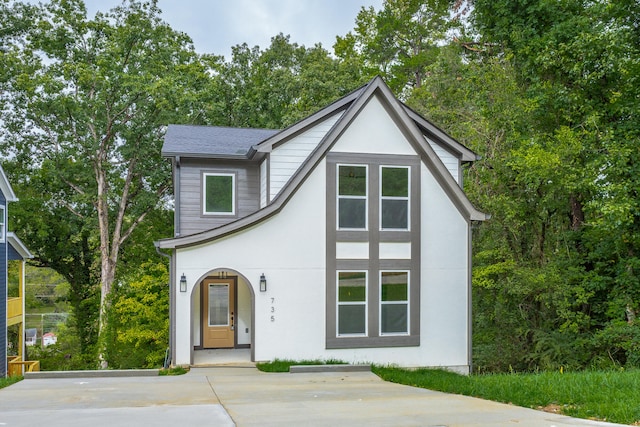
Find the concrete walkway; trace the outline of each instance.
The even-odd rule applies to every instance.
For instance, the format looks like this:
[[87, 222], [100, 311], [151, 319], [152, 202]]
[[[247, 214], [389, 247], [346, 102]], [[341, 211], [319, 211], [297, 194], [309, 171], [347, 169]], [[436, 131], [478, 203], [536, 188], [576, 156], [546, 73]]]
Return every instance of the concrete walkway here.
[[171, 377], [150, 377], [27, 379], [0, 391], [0, 426], [29, 427], [34, 425], [111, 427], [118, 426], [303, 426], [515, 426], [611, 426], [615, 424], [583, 420], [472, 398], [436, 392], [384, 382], [370, 372], [343, 372], [283, 374], [262, 373], [251, 367], [194, 368], [187, 375]]

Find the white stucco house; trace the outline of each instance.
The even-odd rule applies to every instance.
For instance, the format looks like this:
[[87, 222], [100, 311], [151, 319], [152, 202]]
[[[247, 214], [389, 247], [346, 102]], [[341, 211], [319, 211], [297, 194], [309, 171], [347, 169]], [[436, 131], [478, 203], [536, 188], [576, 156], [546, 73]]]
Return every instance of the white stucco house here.
[[462, 163], [475, 161], [477, 155], [396, 99], [381, 78], [375, 78], [363, 87], [284, 130], [244, 129], [178, 125], [168, 126], [162, 153], [172, 161], [175, 201], [175, 236], [155, 242], [158, 250], [171, 256], [170, 356], [174, 365], [190, 365], [198, 351], [214, 348], [249, 348], [252, 361], [280, 359], [328, 359], [418, 367], [442, 367], [468, 373], [471, 365], [471, 224], [489, 218], [471, 205], [462, 188]]

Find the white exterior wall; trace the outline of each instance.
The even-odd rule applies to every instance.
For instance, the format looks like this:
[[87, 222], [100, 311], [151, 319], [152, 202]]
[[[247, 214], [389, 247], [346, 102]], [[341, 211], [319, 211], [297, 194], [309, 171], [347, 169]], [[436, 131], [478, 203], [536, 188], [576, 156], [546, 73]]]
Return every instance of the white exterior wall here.
[[[255, 296], [255, 356], [257, 360], [268, 360], [285, 355], [298, 358], [322, 357], [324, 347], [325, 277], [325, 204], [324, 189], [326, 168], [323, 162], [311, 175], [300, 190], [280, 213], [256, 226], [210, 244], [176, 250], [176, 284], [183, 272], [188, 279], [188, 292], [176, 294], [176, 364], [190, 364], [192, 304], [191, 296], [197, 284], [213, 269], [222, 268], [237, 271], [251, 282]], [[259, 277], [263, 272], [267, 280], [268, 292], [259, 292]], [[275, 321], [270, 320], [273, 314]]]
[[[212, 269], [223, 268], [237, 271], [249, 280], [255, 295], [255, 332], [253, 345], [256, 361], [278, 358], [299, 359], [339, 359], [349, 362], [392, 363], [404, 366], [442, 366], [468, 373], [468, 240], [469, 226], [425, 165], [421, 164], [421, 281], [409, 285], [421, 287], [420, 315], [421, 337], [419, 346], [374, 348], [325, 349], [326, 247], [326, 212], [326, 192], [326, 162], [322, 161], [288, 203], [279, 213], [255, 226], [209, 244], [177, 250], [175, 278], [177, 284], [182, 273], [186, 274], [189, 289], [187, 293], [178, 293], [176, 300], [176, 364], [190, 364], [192, 308], [190, 297], [195, 285]], [[414, 151], [378, 100], [374, 97], [335, 144], [333, 151], [357, 153], [416, 155]], [[338, 243], [337, 254], [344, 257], [356, 257], [364, 253], [362, 245]], [[402, 245], [384, 243], [381, 253], [406, 258], [408, 249]], [[266, 275], [269, 291], [260, 293], [258, 286], [261, 273]]]
[[270, 160], [270, 200], [273, 200], [283, 187], [317, 146], [325, 135], [338, 120], [342, 116], [343, 111], [328, 118], [312, 128], [306, 131], [274, 149], [271, 153]]

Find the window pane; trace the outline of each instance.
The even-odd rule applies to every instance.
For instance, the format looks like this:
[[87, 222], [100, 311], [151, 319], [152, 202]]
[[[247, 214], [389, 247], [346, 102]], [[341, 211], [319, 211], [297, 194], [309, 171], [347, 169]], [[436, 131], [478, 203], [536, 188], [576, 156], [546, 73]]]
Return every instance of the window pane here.
[[383, 199], [381, 202], [381, 227], [384, 229], [408, 229], [408, 200], [391, 200]]
[[382, 196], [397, 197], [408, 197], [408, 185], [409, 181], [408, 174], [409, 168], [400, 168], [382, 167]]
[[366, 196], [367, 178], [366, 167], [362, 166], [339, 166], [339, 174], [338, 195]]
[[363, 272], [338, 272], [338, 302], [362, 302], [366, 301], [366, 274]]
[[356, 305], [342, 305], [338, 306], [338, 335], [349, 334], [364, 334], [366, 331], [365, 326], [366, 322], [365, 318], [366, 312], [366, 305], [362, 304]]
[[381, 301], [408, 301], [408, 274], [405, 272], [382, 272], [381, 277], [382, 277], [381, 284]]
[[338, 201], [339, 216], [338, 221], [338, 227], [341, 228], [366, 229], [366, 199], [356, 199], [340, 198]]
[[205, 212], [214, 213], [233, 213], [233, 176], [229, 175], [206, 175], [205, 187]]
[[381, 305], [381, 333], [408, 333], [407, 322], [407, 306], [406, 302], [401, 304], [385, 304]]
[[225, 284], [209, 284], [209, 326], [224, 326], [228, 325], [229, 299], [229, 286]]

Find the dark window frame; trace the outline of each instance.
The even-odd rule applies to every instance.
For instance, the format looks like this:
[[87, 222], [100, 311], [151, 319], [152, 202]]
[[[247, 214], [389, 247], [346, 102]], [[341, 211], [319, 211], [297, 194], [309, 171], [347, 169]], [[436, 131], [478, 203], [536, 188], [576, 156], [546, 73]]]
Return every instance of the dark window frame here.
[[[418, 156], [402, 155], [379, 155], [355, 153], [339, 153], [329, 152], [326, 158], [327, 206], [326, 247], [327, 279], [326, 288], [326, 310], [325, 345], [327, 349], [420, 346], [420, 241], [421, 237], [420, 216], [421, 193], [420, 188], [421, 161]], [[340, 230], [337, 226], [337, 173], [339, 164], [360, 165], [368, 165], [368, 230]], [[337, 274], [338, 270], [367, 271], [368, 310], [367, 314], [368, 336], [338, 336], [337, 331]], [[382, 166], [404, 166], [409, 168], [410, 192], [409, 230], [380, 230], [380, 171]], [[409, 271], [411, 283], [409, 291], [409, 330], [407, 334], [381, 334], [379, 325], [380, 319], [380, 271]], [[369, 242], [369, 255], [367, 259], [336, 259], [336, 242]], [[379, 244], [388, 242], [405, 242], [411, 245], [411, 259], [379, 259]]]

